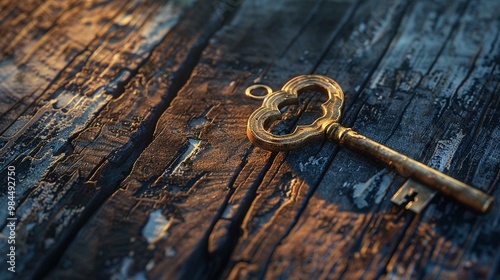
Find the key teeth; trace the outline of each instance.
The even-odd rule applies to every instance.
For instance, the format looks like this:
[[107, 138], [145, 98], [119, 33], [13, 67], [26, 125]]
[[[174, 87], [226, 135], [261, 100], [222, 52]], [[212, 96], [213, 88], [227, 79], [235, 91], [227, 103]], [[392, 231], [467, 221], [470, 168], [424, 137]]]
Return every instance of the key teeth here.
[[[400, 206], [405, 204], [405, 209], [413, 211], [415, 213], [419, 214], [432, 199], [437, 192], [430, 189], [424, 185], [419, 182], [412, 179], [408, 179], [398, 190], [391, 199], [392, 202]], [[413, 200], [409, 200], [412, 196]]]

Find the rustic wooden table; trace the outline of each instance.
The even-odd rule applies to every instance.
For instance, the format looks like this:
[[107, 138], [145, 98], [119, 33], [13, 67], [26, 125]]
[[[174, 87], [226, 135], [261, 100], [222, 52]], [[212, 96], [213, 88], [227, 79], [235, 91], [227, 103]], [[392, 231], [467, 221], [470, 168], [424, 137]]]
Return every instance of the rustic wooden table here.
[[[500, 198], [500, 16], [499, 0], [358, 1], [336, 0], [313, 1], [201, 0], [128, 0], [0, 1], [0, 190], [0, 249], [2, 257], [0, 279], [202, 279], [207, 278], [242, 279], [500, 279], [500, 203], [494, 204], [489, 214], [478, 215], [440, 194], [418, 215], [392, 204], [389, 199], [405, 179], [379, 164], [329, 142], [319, 142], [297, 151], [272, 153], [253, 146], [245, 134], [247, 117], [261, 104], [244, 96], [245, 87], [260, 82], [277, 89], [294, 76], [312, 73], [326, 75], [338, 81], [345, 92], [345, 107], [341, 123], [398, 151]], [[311, 122], [318, 114], [321, 96], [314, 93], [303, 93], [300, 105], [288, 107], [284, 120], [273, 129], [284, 134], [296, 124]], [[15, 182], [15, 192], [8, 188], [10, 179]]]

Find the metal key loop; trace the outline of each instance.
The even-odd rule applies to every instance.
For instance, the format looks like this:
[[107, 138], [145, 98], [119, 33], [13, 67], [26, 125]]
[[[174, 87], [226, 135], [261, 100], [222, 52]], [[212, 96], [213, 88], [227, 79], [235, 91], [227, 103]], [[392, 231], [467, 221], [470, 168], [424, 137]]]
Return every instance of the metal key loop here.
[[[407, 202], [406, 208], [418, 213], [424, 208], [435, 194], [425, 186], [441, 192], [465, 205], [471, 209], [480, 213], [485, 213], [491, 208], [494, 198], [487, 194], [421, 163], [399, 153], [339, 124], [344, 99], [342, 89], [335, 81], [327, 77], [319, 75], [301, 75], [290, 80], [279, 90], [273, 93], [270, 87], [262, 85], [254, 85], [246, 89], [246, 95], [255, 99], [263, 100], [262, 106], [253, 112], [247, 122], [247, 134], [250, 140], [257, 146], [268, 150], [277, 151], [293, 150], [304, 146], [311, 142], [326, 138], [330, 141], [336, 142], [341, 146], [378, 160], [395, 169], [401, 176], [410, 178], [404, 186], [395, 194], [391, 200], [400, 205]], [[323, 114], [310, 125], [299, 125], [292, 133], [283, 135], [276, 135], [267, 130], [272, 122], [281, 119], [280, 107], [298, 103], [298, 92], [313, 89], [323, 92], [327, 95], [327, 100], [321, 105]], [[264, 96], [254, 96], [252, 91], [259, 88], [265, 89], [268, 94]], [[414, 201], [405, 201], [406, 197], [414, 194]]]

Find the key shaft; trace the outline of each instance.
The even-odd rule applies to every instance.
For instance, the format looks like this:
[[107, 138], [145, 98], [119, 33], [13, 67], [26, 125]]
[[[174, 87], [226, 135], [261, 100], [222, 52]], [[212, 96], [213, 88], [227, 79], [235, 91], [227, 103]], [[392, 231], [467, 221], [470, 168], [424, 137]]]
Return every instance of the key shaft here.
[[337, 123], [333, 123], [326, 129], [327, 138], [331, 141], [339, 143], [339, 145], [347, 148], [380, 161], [393, 168], [403, 177], [410, 177], [419, 181], [434, 189], [443, 193], [448, 196], [453, 198], [475, 211], [482, 213], [487, 212], [493, 203], [494, 198], [483, 192], [438, 171], [419, 162], [397, 152], [358, 133]]

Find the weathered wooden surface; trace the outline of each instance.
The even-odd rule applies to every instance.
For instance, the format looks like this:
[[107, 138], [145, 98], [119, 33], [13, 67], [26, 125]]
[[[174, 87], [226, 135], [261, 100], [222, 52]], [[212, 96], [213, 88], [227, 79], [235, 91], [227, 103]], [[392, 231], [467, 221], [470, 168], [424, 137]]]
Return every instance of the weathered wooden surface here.
[[[201, 279], [205, 278], [366, 279], [496, 279], [500, 277], [500, 207], [497, 202], [487, 215], [478, 215], [440, 195], [423, 212], [418, 216], [391, 204], [390, 198], [404, 180], [382, 166], [331, 143], [322, 142], [294, 152], [272, 153], [253, 147], [245, 135], [246, 119], [260, 104], [243, 96], [244, 89], [257, 81], [278, 89], [293, 76], [310, 73], [324, 74], [340, 82], [346, 98], [342, 124], [485, 191], [500, 200], [499, 1], [308, 1], [290, 0], [268, 1], [32, 1], [2, 1], [0, 5], [0, 164], [2, 180], [0, 202], [2, 268], [0, 279], [46, 278], [51, 279]], [[6, 166], [17, 167], [16, 274], [9, 272], [4, 259], [8, 250]], [[311, 122], [317, 115], [320, 99], [317, 94], [305, 93], [301, 104], [285, 111], [285, 120], [273, 129], [284, 134], [297, 123]]]

